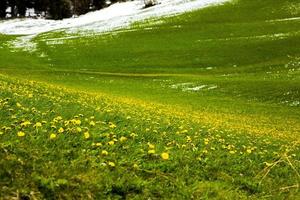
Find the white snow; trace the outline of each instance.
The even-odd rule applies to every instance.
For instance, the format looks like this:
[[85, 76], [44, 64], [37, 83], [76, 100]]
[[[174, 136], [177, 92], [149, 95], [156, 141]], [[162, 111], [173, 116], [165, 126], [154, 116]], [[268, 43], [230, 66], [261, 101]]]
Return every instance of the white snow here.
[[201, 86], [197, 86], [189, 88], [190, 87], [186, 88], [183, 88], [182, 91], [198, 91], [208, 86], [206, 85], [199, 85]]
[[211, 84], [209, 85], [204, 84], [200, 85], [196, 83], [189, 82], [185, 83], [179, 83], [168, 86], [173, 89], [179, 89], [184, 92], [196, 92], [201, 90], [205, 90], [205, 91], [217, 89], [219, 87], [216, 85]]
[[127, 27], [134, 22], [156, 17], [173, 15], [197, 9], [216, 4], [219, 4], [230, 0], [159, 0], [159, 4], [155, 6], [143, 9], [144, 5], [143, 0], [136, 0], [127, 2], [114, 4], [107, 8], [97, 11], [88, 13], [77, 18], [71, 18], [57, 21], [53, 20], [39, 19], [17, 19], [2, 21], [0, 21], [0, 33], [18, 35], [34, 35], [60, 29], [67, 29], [72, 32], [85, 31], [104, 32], [120, 28]]

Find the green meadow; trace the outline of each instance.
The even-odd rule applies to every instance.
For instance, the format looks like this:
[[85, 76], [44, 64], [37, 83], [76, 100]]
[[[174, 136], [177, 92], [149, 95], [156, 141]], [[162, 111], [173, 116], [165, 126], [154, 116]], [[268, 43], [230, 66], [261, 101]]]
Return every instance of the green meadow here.
[[0, 199], [238, 199], [300, 199], [300, 142], [300, 4], [298, 0], [234, 0], [226, 3], [175, 16], [151, 19], [133, 24], [129, 27], [105, 33], [71, 33], [66, 30], [47, 32], [34, 37], [30, 43], [34, 44], [30, 49], [18, 48], [12, 45], [20, 40], [21, 36], [0, 35]]

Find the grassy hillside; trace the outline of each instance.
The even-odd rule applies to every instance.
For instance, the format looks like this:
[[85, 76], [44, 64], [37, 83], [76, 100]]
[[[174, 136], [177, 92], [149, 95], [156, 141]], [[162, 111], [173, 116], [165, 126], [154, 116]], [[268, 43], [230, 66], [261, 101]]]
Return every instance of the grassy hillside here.
[[63, 30], [39, 35], [31, 41], [37, 46], [31, 52], [13, 46], [21, 37], [0, 35], [0, 94], [0, 153], [2, 158], [0, 162], [0, 198], [44, 198], [48, 199], [95, 198], [133, 198], [216, 199], [259, 199], [263, 198], [278, 199], [296, 199], [299, 195], [300, 168], [299, 161], [300, 105], [300, 3], [296, 0], [265, 0], [235, 0], [223, 5], [211, 7], [177, 16], [137, 23], [128, 28], [102, 34], [71, 34]]

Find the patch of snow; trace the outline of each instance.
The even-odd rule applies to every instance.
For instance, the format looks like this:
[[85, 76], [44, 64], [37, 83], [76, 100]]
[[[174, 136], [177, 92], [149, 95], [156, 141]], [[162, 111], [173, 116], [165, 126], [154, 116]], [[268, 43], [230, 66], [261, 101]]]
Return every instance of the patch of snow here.
[[188, 88], [190, 87], [184, 88], [183, 87], [182, 91], [198, 91], [205, 88], [206, 87], [208, 86], [206, 85], [202, 85], [194, 87]]
[[291, 21], [295, 21], [300, 20], [300, 17], [293, 17], [291, 18], [286, 18], [280, 19], [270, 20], [265, 21], [267, 22], [278, 22]]
[[186, 83], [180, 83], [171, 85], [170, 88], [175, 89], [179, 89], [184, 92], [196, 92], [201, 90], [206, 91], [212, 90], [218, 88], [218, 86], [216, 85], [211, 84], [209, 85], [204, 84], [200, 85], [196, 84], [197, 83], [188, 82]]
[[212, 90], [218, 88], [218, 86], [217, 85], [213, 85], [213, 86], [207, 88], [207, 90]]
[[27, 51], [32, 52], [36, 51], [37, 46], [36, 43], [32, 42], [32, 39], [37, 35], [26, 35], [28, 36], [18, 37], [17, 39], [10, 42], [9, 43], [8, 45], [12, 48], [23, 50]]
[[120, 3], [116, 3], [107, 8], [97, 11], [88, 13], [77, 18], [72, 18], [61, 20], [31, 19], [14, 19], [0, 22], [0, 33], [18, 35], [27, 35], [38, 34], [60, 29], [67, 29], [72, 32], [89, 31], [100, 32], [104, 32], [126, 27], [135, 22], [155, 17], [167, 16], [181, 13], [217, 4], [223, 3], [230, 0], [160, 0], [158, 5], [149, 8], [143, 9], [144, 5], [143, 0], [135, 0], [137, 1], [132, 1]]
[[174, 84], [170, 86], [172, 89], [184, 88], [185, 87], [194, 84], [189, 82], [187, 83], [182, 83]]

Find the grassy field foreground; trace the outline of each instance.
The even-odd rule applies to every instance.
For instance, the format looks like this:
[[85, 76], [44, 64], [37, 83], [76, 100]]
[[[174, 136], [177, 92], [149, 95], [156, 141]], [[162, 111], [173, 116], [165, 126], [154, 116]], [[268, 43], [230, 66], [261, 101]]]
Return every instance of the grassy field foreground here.
[[300, 199], [300, 145], [299, 141], [300, 127], [300, 5], [298, 0], [235, 0], [224, 4], [176, 16], [137, 23], [128, 28], [102, 34], [90, 33], [71, 33], [66, 30], [54, 31], [38, 35], [23, 48], [18, 47], [23, 37], [0, 35], [0, 199], [216, 199]]
[[131, 107], [134, 102], [117, 101], [100, 94], [89, 94], [43, 84], [32, 81], [20, 81], [2, 76], [0, 81], [1, 95], [0, 103], [1, 135], [0, 155], [1, 198], [8, 199], [13, 197], [26, 198], [66, 199], [75, 198], [142, 198], [202, 198], [233, 199], [261, 198], [268, 195], [278, 198], [288, 197], [292, 199], [298, 197], [299, 165], [299, 141], [292, 142], [264, 136], [259, 137], [247, 134], [238, 134], [207, 127], [202, 127], [186, 119], [177, 117], [169, 110], [151, 105], [144, 105], [138, 108]]

